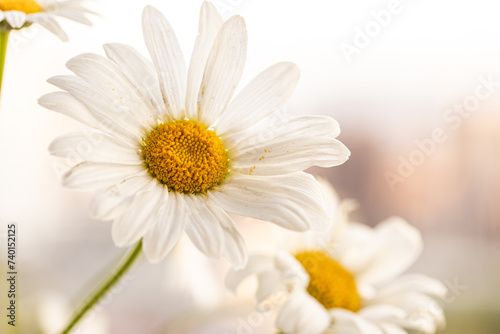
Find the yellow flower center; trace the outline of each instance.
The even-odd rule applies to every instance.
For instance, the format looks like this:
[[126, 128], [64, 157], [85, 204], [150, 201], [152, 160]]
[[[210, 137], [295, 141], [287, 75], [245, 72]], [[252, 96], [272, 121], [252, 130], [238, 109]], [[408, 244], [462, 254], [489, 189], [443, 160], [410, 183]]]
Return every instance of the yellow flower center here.
[[308, 293], [324, 306], [326, 309], [341, 308], [355, 312], [360, 309], [361, 298], [358, 293], [354, 276], [339, 263], [321, 251], [303, 251], [294, 256], [302, 265], [310, 277], [310, 281], [307, 289]]
[[196, 193], [205, 192], [209, 189], [220, 184], [228, 172], [228, 154], [221, 139], [212, 131], [207, 129], [205, 125], [194, 121], [183, 120], [160, 124], [144, 139], [142, 152], [144, 160], [151, 174], [161, 182], [167, 185], [170, 190], [186, 193]]
[[38, 3], [36, 1], [32, 0], [0, 0], [0, 10], [5, 11], [12, 11], [14, 10], [23, 12], [27, 14], [37, 13], [42, 11], [42, 9]]

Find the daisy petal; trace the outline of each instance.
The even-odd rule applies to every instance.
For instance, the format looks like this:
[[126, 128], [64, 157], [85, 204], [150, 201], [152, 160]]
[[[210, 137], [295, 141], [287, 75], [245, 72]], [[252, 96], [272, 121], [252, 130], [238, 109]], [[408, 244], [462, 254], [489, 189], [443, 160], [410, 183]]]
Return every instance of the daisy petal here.
[[238, 84], [245, 64], [247, 49], [247, 34], [243, 18], [239, 16], [233, 16], [224, 23], [216, 38], [212, 49], [209, 55], [203, 77], [198, 97], [198, 119], [208, 125], [212, 126], [226, 108]]
[[304, 334], [320, 334], [330, 325], [330, 318], [324, 307], [317, 301], [303, 290], [297, 289], [291, 293], [287, 302], [283, 305], [276, 321], [276, 327], [285, 333]]
[[68, 37], [67, 35], [62, 29], [58, 22], [51, 16], [44, 13], [35, 13], [37, 14], [32, 14], [28, 15], [29, 22], [30, 21], [34, 23], [37, 23], [44, 27], [51, 32], [57, 36], [63, 41], [68, 41]]
[[82, 8], [61, 8], [56, 11], [57, 15], [66, 18], [70, 20], [90, 26], [92, 26], [92, 22], [84, 15], [87, 11], [86, 10], [82, 10]]
[[223, 23], [223, 19], [213, 4], [206, 1], [204, 1], [201, 8], [198, 32], [191, 59], [188, 72], [186, 100], [186, 113], [188, 118], [193, 119], [197, 119], [198, 109], [197, 103], [199, 90], [203, 76], [203, 72], [205, 68], [207, 60], [217, 34]]
[[276, 270], [269, 270], [257, 274], [258, 282], [258, 288], [256, 292], [256, 298], [258, 305], [264, 305], [265, 301], [278, 293], [285, 293], [288, 291], [287, 288], [283, 282], [283, 279], [280, 273]]
[[384, 332], [384, 334], [407, 334], [407, 332], [398, 325], [387, 323], [382, 323], [378, 325], [382, 328], [382, 329]]
[[312, 228], [319, 230], [326, 228], [328, 221], [324, 199], [319, 183], [311, 175], [301, 172], [292, 174], [269, 177], [262, 177], [233, 174], [233, 179], [227, 180], [223, 186], [209, 193], [214, 202], [225, 210], [253, 218], [269, 221], [285, 228], [297, 231], [304, 231]]
[[338, 331], [335, 329], [345, 328], [349, 328], [352, 330], [348, 333], [357, 334], [384, 334], [380, 328], [357, 314], [350, 311], [343, 309], [338, 308], [330, 310], [330, 314], [333, 320], [332, 332], [337, 333], [345, 333], [339, 329]]
[[156, 184], [151, 190], [141, 192], [136, 195], [128, 210], [115, 220], [112, 226], [112, 237], [116, 246], [123, 247], [133, 244], [142, 238], [154, 221], [157, 211], [162, 204], [161, 199], [163, 198], [162, 193], [164, 188], [156, 182], [156, 179], [151, 182]]
[[185, 222], [187, 213], [187, 209], [181, 195], [174, 192], [169, 193], [168, 190], [164, 190], [164, 195], [163, 204], [159, 210], [157, 215], [155, 225], [145, 234], [143, 241], [143, 250], [148, 260], [153, 263], [161, 261], [172, 250], [179, 240], [184, 230]]
[[155, 112], [155, 118], [160, 118], [165, 112], [165, 106], [162, 99], [157, 75], [151, 61], [143, 56], [132, 47], [124, 44], [114, 43], [109, 44], [105, 44], [104, 49], [107, 57], [118, 65], [123, 73], [134, 86], [140, 95], [145, 97]]
[[246, 86], [230, 103], [224, 114], [217, 123], [217, 133], [220, 135], [237, 132], [244, 130], [258, 122], [276, 110], [286, 102], [292, 94], [299, 79], [300, 75], [299, 70], [295, 64], [287, 62], [281, 62], [270, 67], [261, 73]]
[[394, 296], [411, 291], [419, 292], [436, 297], [442, 297], [446, 296], [447, 288], [443, 283], [436, 279], [420, 274], [410, 274], [398, 278], [387, 285], [380, 289], [377, 298], [383, 298], [387, 296]]
[[234, 145], [234, 170], [240, 173], [256, 175], [273, 175], [297, 172], [308, 168], [312, 166], [329, 167], [340, 165], [348, 159], [350, 152], [342, 143], [335, 139], [339, 131], [337, 122], [330, 117], [316, 116], [300, 116], [284, 121], [282, 125], [270, 128], [257, 134], [252, 132], [242, 136], [238, 144]]
[[117, 184], [115, 184], [107, 188], [100, 189], [94, 192], [91, 198], [89, 206], [89, 213], [92, 218], [102, 220], [109, 220], [117, 217], [129, 208], [136, 194], [142, 191], [151, 190], [154, 185], [151, 181], [151, 177], [140, 176], [128, 178]]
[[156, 69], [158, 76], [161, 91], [168, 115], [172, 120], [181, 117], [181, 113], [184, 109], [184, 94], [186, 87], [186, 65], [178, 42], [173, 30], [164, 15], [151, 5], [144, 8], [142, 20], [144, 39]]
[[244, 267], [248, 260], [248, 256], [246, 246], [243, 238], [231, 218], [222, 210], [212, 205], [210, 208], [212, 212], [218, 219], [222, 227], [224, 235], [224, 247], [223, 256], [230, 262], [232, 267], [236, 269], [240, 269]]
[[120, 142], [113, 138], [96, 131], [87, 130], [80, 132], [67, 134], [56, 139], [50, 144], [49, 151], [52, 155], [69, 158], [94, 162], [126, 164], [134, 164], [138, 165], [143, 164], [143, 160], [139, 154], [139, 150], [124, 146]]
[[103, 131], [112, 135], [131, 145], [136, 146], [141, 139], [143, 130], [131, 114], [123, 112], [117, 108], [113, 101], [98, 90], [86, 83], [76, 76], [57, 76], [49, 79], [48, 82], [68, 92], [85, 105], [99, 124], [99, 128], [105, 129]]
[[246, 265], [242, 270], [230, 269], [226, 276], [225, 280], [225, 284], [227, 288], [231, 291], [235, 293], [237, 288], [242, 281], [247, 277], [254, 274], [257, 274], [274, 269], [274, 261], [271, 256], [263, 255], [250, 255]]
[[385, 305], [374, 305], [365, 307], [360, 310], [358, 314], [368, 320], [376, 323], [385, 322], [395, 322], [404, 319], [407, 315], [405, 311], [395, 306], [391, 305]]
[[26, 21], [26, 13], [20, 11], [14, 10], [9, 10], [11, 11], [7, 11], [3, 12], [6, 20], [12, 28], [17, 29], [22, 27]]
[[85, 105], [83, 104], [69, 93], [61, 91], [56, 91], [43, 96], [37, 101], [41, 106], [50, 110], [58, 112], [67, 116], [81, 123], [100, 130], [103, 131], [104, 129], [99, 128], [99, 123], [92, 115]]
[[405, 310], [409, 315], [406, 319], [399, 322], [402, 327], [430, 334], [435, 333], [437, 330], [445, 327], [446, 323], [443, 311], [440, 305], [435, 300], [430, 297], [420, 293], [406, 293], [392, 299], [391, 303]]
[[94, 88], [106, 96], [112, 101], [115, 108], [122, 114], [128, 114], [127, 118], [129, 122], [134, 124], [139, 129], [143, 127], [150, 128], [154, 123], [153, 115], [151, 114], [152, 106], [148, 103], [149, 99], [139, 94], [139, 91], [130, 83], [126, 77], [122, 75], [119, 67], [112, 61], [100, 55], [87, 53], [79, 55], [69, 60], [66, 64], [67, 68]]
[[375, 229], [373, 237], [364, 247], [366, 266], [356, 274], [359, 281], [373, 285], [382, 283], [400, 275], [420, 256], [422, 249], [422, 239], [419, 231], [401, 218], [397, 217], [391, 217], [380, 223]]
[[224, 232], [217, 217], [212, 213], [206, 200], [205, 199], [201, 199], [196, 195], [183, 195], [184, 198], [189, 209], [187, 217], [187, 223], [185, 229], [186, 233], [196, 247], [203, 253], [211, 257], [220, 257], [224, 249]]
[[147, 170], [141, 165], [129, 165], [87, 162], [83, 162], [70, 169], [63, 177], [63, 185], [70, 188], [89, 189], [97, 189], [113, 185], [119, 183], [128, 178], [134, 176], [143, 175], [147, 173]]

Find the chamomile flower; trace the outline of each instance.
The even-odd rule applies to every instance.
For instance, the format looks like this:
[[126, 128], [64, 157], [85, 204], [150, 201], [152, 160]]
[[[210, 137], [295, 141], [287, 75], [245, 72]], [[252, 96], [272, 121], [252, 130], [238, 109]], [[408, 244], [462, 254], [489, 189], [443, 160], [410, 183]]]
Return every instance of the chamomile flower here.
[[92, 12], [81, 5], [84, 0], [67, 0], [63, 1], [45, 0], [38, 1], [32, 0], [0, 0], [0, 31], [4, 32], [12, 30], [17, 30], [29, 26], [34, 23], [39, 24], [47, 29], [66, 42], [68, 38], [66, 34], [55, 19], [55, 16], [59, 16], [81, 23], [88, 25], [93, 24], [85, 15]]
[[[325, 228], [326, 207], [320, 184], [303, 170], [313, 165], [328, 167], [341, 164], [348, 159], [349, 150], [336, 139], [340, 131], [337, 122], [329, 117], [307, 116], [277, 118], [272, 115], [291, 96], [300, 73], [294, 64], [285, 62], [271, 66], [256, 77], [233, 98], [246, 59], [247, 35], [244, 20], [239, 16], [232, 16], [225, 23], [213, 5], [204, 1], [201, 11], [199, 30], [188, 70], [173, 30], [163, 15], [153, 7], [147, 6], [143, 13], [143, 34], [152, 62], [129, 46], [118, 44], [104, 45], [107, 58], [94, 54], [84, 54], [70, 60], [66, 65], [75, 75], [53, 77], [49, 82], [65, 91], [49, 94], [39, 99], [41, 105], [69, 116], [95, 129], [94, 136], [100, 138], [97, 144], [80, 156], [82, 161], [62, 177], [64, 185], [73, 188], [96, 189], [90, 207], [91, 216], [101, 220], [113, 220], [112, 237], [117, 246], [128, 246], [143, 238], [143, 249], [147, 258], [153, 262], [159, 261], [169, 253], [184, 231], [199, 250], [212, 257], [226, 257], [236, 268], [246, 264], [247, 254], [243, 239], [227, 211], [272, 222], [288, 229], [299, 231]], [[51, 154], [72, 159], [88, 138], [88, 133], [71, 134], [55, 140], [50, 147]]]
[[444, 325], [444, 316], [441, 308], [434, 298], [443, 298], [447, 290], [443, 284], [432, 278], [419, 274], [400, 275], [418, 258], [422, 249], [422, 241], [419, 231], [400, 218], [392, 217], [382, 222], [373, 228], [357, 223], [338, 222], [330, 235], [308, 232], [300, 234], [286, 231], [285, 246], [271, 255], [251, 255], [247, 265], [243, 270], [229, 272], [226, 278], [226, 284], [233, 292], [247, 276], [256, 275], [259, 283], [256, 295], [259, 304], [285, 294], [276, 322], [276, 327], [285, 334], [379, 334], [434, 333]]

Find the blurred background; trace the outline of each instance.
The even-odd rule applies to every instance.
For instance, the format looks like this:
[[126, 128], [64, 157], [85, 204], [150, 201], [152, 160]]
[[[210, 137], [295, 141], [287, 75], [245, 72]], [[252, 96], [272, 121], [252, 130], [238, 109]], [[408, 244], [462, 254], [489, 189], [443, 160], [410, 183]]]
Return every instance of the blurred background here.
[[[302, 72], [301, 81], [286, 108], [288, 113], [329, 115], [338, 120], [342, 129], [341, 139], [352, 152], [351, 159], [342, 166], [330, 169], [314, 169], [310, 172], [329, 178], [342, 198], [356, 198], [361, 205], [353, 218], [372, 226], [390, 215], [400, 215], [422, 231], [425, 247], [423, 255], [411, 270], [439, 278], [450, 288], [450, 296], [444, 301], [448, 324], [445, 334], [496, 334], [500, 332], [500, 176], [500, 22], [498, 18], [500, 3], [489, 0], [462, 1], [400, 0], [303, 1], [293, 0], [213, 0], [225, 18], [235, 14], [244, 16], [249, 34], [249, 53], [241, 87], [259, 72], [275, 62], [286, 60], [297, 63]], [[57, 136], [83, 128], [74, 121], [40, 107], [36, 101], [41, 95], [56, 90], [45, 82], [49, 77], [69, 73], [64, 64], [71, 57], [88, 51], [103, 54], [102, 44], [109, 42], [129, 43], [147, 55], [141, 32], [141, 11], [146, 4], [153, 4], [163, 11], [174, 28], [187, 59], [195, 39], [201, 0], [171, 0], [141, 1], [95, 0], [88, 5], [101, 14], [90, 28], [65, 20], [59, 20], [71, 39], [65, 44], [37, 25], [10, 35], [0, 111], [0, 218], [3, 246], [7, 223], [18, 223], [19, 319], [19, 333], [36, 333], [35, 326], [51, 329], [60, 324], [125, 250], [113, 247], [110, 234], [110, 223], [91, 220], [86, 213], [90, 193], [64, 189], [60, 184], [60, 167], [47, 151], [48, 144]], [[182, 243], [170, 258], [157, 265], [141, 264], [92, 316], [87, 332], [122, 334], [175, 332], [169, 326], [179, 326], [181, 333], [231, 333], [251, 310], [250, 294], [240, 299], [224, 291], [222, 281], [228, 265], [223, 261], [207, 261], [186, 243]], [[271, 241], [262, 237], [267, 225], [242, 221], [240, 226], [251, 250], [263, 249]], [[209, 309], [220, 304], [224, 311], [215, 318]], [[269, 333], [264, 324], [250, 333]], [[192, 305], [201, 305], [205, 311], [193, 314]], [[188, 328], [186, 320], [199, 323]]]

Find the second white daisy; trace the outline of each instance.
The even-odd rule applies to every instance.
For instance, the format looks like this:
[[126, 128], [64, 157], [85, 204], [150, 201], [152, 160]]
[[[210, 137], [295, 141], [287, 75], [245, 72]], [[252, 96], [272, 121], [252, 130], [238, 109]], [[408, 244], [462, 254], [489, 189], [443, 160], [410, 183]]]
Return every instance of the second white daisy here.
[[374, 334], [434, 333], [444, 326], [444, 317], [441, 307], [433, 298], [442, 298], [446, 294], [447, 288], [437, 280], [420, 274], [401, 275], [418, 257], [422, 249], [422, 241], [419, 231], [400, 218], [392, 217], [373, 228], [360, 224], [341, 221], [334, 225], [329, 235], [308, 232], [300, 234], [285, 233], [285, 246], [274, 254], [251, 255], [247, 265], [243, 270], [229, 272], [226, 278], [227, 287], [235, 291], [242, 280], [251, 275], [257, 275], [259, 285], [256, 295], [259, 304], [269, 300], [282, 300], [278, 296], [286, 295], [283, 305], [274, 305], [280, 310], [275, 325], [282, 332], [288, 334]]

